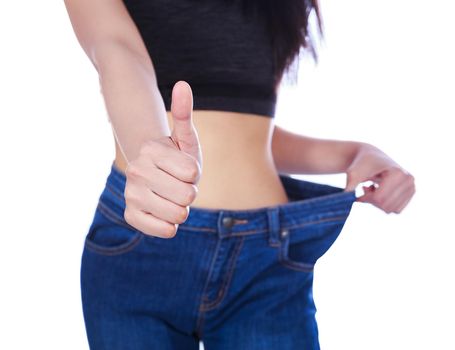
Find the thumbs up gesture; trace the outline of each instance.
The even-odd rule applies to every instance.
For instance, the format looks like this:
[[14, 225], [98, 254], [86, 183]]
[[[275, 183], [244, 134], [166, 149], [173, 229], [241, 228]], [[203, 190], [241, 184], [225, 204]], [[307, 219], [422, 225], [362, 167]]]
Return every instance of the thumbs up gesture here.
[[179, 81], [173, 86], [171, 108], [173, 127], [171, 135], [149, 140], [143, 144], [137, 158], [131, 161], [125, 171], [126, 176], [125, 195], [126, 208], [124, 214], [125, 220], [131, 225], [146, 234], [163, 238], [171, 238], [175, 236], [179, 225], [187, 219], [189, 212], [189, 206], [197, 196], [197, 184], [200, 178], [202, 167], [202, 156], [197, 132], [192, 121], [193, 98], [190, 86], [184, 81]]

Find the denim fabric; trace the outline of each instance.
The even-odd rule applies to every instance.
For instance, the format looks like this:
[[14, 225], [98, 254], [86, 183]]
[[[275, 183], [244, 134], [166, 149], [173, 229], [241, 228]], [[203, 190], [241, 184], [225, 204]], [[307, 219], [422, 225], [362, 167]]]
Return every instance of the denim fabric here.
[[128, 224], [123, 217], [125, 207], [124, 194], [126, 177], [113, 163], [85, 239], [81, 265], [81, 291], [84, 319], [90, 350], [149, 350], [156, 349], [197, 350], [202, 340], [205, 350], [293, 350], [297, 349], [314, 350], [319, 349], [318, 328], [315, 316], [316, 310], [312, 292], [314, 264], [331, 246], [339, 235], [357, 198], [354, 191], [345, 192], [343, 188], [302, 180], [279, 174], [290, 201], [279, 205], [242, 210], [211, 209], [191, 206], [187, 220], [179, 226], [176, 236], [169, 239], [146, 235]]

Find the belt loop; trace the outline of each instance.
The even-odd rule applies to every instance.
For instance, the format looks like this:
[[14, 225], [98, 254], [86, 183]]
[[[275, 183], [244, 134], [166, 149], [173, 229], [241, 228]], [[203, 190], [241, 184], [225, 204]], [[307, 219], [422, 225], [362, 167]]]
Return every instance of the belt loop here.
[[268, 223], [268, 241], [270, 246], [278, 246], [280, 243], [280, 235], [279, 237], [280, 230], [279, 209], [279, 208], [275, 206], [267, 209]]

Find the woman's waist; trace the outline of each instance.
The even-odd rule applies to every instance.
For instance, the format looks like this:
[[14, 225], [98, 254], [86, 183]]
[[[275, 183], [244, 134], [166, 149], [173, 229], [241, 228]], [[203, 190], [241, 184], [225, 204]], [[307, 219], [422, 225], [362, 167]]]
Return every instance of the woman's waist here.
[[232, 209], [252, 209], [267, 206], [271, 206], [288, 202], [288, 198], [272, 160], [264, 159], [257, 159], [254, 161], [248, 161], [226, 162], [221, 165], [218, 160], [211, 163], [210, 160], [206, 160], [203, 167], [200, 179], [198, 183], [198, 195], [191, 205], [193, 207]]
[[[222, 111], [194, 110], [192, 118], [197, 131], [202, 155], [202, 171], [198, 186], [198, 195], [192, 203], [192, 207], [236, 209], [252, 209], [258, 207], [280, 204], [287, 202], [286, 194], [275, 167], [271, 150], [271, 142], [273, 131], [273, 124], [271, 119], [264, 116], [250, 115]], [[116, 141], [116, 164], [123, 171], [126, 167], [126, 163]], [[171, 113], [167, 112], [168, 121], [171, 131], [173, 128], [173, 119]]]

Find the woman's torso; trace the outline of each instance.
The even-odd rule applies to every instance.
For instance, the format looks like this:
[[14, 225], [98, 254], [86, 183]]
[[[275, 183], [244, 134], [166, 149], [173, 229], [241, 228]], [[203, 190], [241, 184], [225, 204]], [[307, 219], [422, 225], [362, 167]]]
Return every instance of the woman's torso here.
[[[273, 119], [258, 115], [217, 110], [194, 110], [192, 115], [194, 124], [197, 130], [202, 151], [203, 165], [201, 176], [198, 185], [198, 195], [190, 206], [208, 208], [241, 209], [248, 209], [279, 204], [288, 202], [288, 198], [282, 185], [275, 167], [271, 150], [271, 145], [273, 130]], [[115, 164], [124, 173], [127, 164], [114, 137], [116, 147]], [[172, 114], [167, 110], [168, 123], [172, 131]]]

